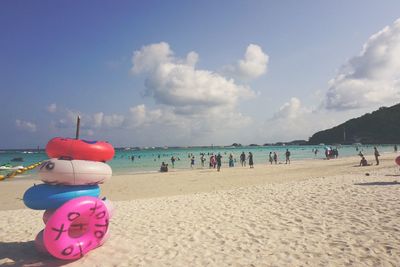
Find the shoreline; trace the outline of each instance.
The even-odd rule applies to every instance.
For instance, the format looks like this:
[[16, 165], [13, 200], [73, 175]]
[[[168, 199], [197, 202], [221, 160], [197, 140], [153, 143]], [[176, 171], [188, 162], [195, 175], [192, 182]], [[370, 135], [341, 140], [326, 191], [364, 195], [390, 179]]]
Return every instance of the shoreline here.
[[[115, 174], [107, 183], [100, 185], [102, 195], [113, 201], [121, 201], [191, 194], [203, 192], [212, 192], [222, 190], [227, 190], [255, 185], [275, 183], [282, 183], [290, 181], [299, 181], [345, 174], [364, 175], [366, 171], [372, 173], [384, 168], [396, 167], [394, 160], [398, 154], [394, 153], [384, 153], [380, 158], [381, 164], [377, 166], [358, 167], [360, 156], [342, 157], [337, 159], [325, 160], [314, 159], [293, 161], [289, 164], [256, 164], [254, 169], [238, 166], [233, 168], [223, 167], [219, 173], [216, 169], [203, 168], [187, 169], [173, 169], [165, 173], [156, 172], [133, 174]], [[34, 172], [31, 177], [18, 177], [0, 182], [0, 194], [3, 200], [0, 204], [0, 210], [25, 209], [22, 199], [24, 192], [35, 183], [42, 183]], [[368, 157], [370, 164], [372, 156]]]

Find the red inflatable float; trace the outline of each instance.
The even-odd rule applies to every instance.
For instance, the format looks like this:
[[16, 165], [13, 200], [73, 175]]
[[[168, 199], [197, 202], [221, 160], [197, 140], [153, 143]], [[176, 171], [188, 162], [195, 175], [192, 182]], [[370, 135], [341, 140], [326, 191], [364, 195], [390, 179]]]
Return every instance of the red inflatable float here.
[[397, 165], [400, 165], [400, 156], [396, 157], [395, 161]]
[[46, 151], [47, 155], [51, 158], [61, 158], [61, 157], [74, 159], [78, 160], [82, 160], [99, 161], [104, 162], [110, 160], [114, 157], [115, 152], [113, 146], [107, 142], [103, 141], [89, 141], [78, 139], [56, 137], [49, 141], [46, 147]]

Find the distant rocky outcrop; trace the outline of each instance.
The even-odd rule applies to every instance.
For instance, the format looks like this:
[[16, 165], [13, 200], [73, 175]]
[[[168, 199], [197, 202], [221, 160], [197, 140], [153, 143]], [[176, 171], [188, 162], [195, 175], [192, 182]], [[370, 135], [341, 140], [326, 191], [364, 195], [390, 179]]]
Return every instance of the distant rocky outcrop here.
[[309, 144], [318, 144], [323, 143], [330, 144], [334, 143], [345, 144], [357, 143], [370, 144], [389, 144], [400, 143], [400, 104], [389, 107], [382, 107], [372, 113], [368, 113], [360, 117], [349, 120], [344, 123], [329, 129], [315, 133], [309, 139]]
[[249, 147], [258, 147], [260, 145], [256, 144], [250, 144]]
[[307, 145], [308, 143], [308, 141], [304, 140], [292, 140], [294, 141], [287, 142], [286, 145]]
[[263, 146], [278, 146], [295, 145], [307, 145], [308, 143], [308, 141], [304, 140], [292, 140], [294, 141], [284, 142], [268, 143], [263, 144]]
[[234, 143], [230, 146], [233, 147], [240, 147], [243, 146], [239, 143]]

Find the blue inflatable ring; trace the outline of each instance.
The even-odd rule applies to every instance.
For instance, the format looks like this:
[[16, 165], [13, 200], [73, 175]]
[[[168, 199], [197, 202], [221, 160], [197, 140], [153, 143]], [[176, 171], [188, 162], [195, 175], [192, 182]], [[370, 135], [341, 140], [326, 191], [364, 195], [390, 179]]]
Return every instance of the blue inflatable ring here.
[[56, 209], [71, 199], [83, 196], [87, 196], [98, 197], [100, 194], [100, 190], [98, 185], [85, 185], [71, 186], [59, 185], [39, 184], [31, 187], [24, 193], [23, 200], [25, 205], [30, 208], [35, 210], [39, 210]]

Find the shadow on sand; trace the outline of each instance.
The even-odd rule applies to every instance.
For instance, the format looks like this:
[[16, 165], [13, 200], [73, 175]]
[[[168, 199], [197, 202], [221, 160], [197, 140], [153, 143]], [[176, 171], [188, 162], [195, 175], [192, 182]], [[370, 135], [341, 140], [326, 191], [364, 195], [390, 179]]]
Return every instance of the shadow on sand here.
[[29, 241], [25, 242], [0, 242], [0, 266], [24, 266], [28, 267], [45, 266], [62, 266], [72, 262], [73, 261], [59, 260], [49, 255], [45, 255], [38, 252], [37, 251], [34, 244], [34, 241]]
[[394, 181], [390, 182], [376, 182], [360, 183], [356, 183], [353, 185], [369, 186], [385, 186], [396, 185], [400, 185], [400, 182]]
[[354, 165], [351, 167], [358, 167], [356, 168], [360, 167], [359, 168], [372, 166], [372, 164], [368, 164], [364, 166], [358, 165]]

